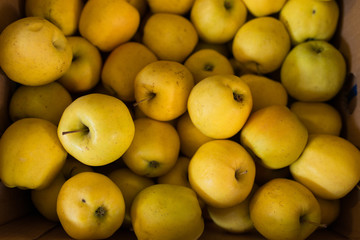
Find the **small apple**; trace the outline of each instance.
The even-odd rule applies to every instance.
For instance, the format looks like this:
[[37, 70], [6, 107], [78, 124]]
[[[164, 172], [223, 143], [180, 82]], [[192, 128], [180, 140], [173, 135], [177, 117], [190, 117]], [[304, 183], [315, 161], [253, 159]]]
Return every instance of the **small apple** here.
[[254, 183], [255, 173], [255, 165], [253, 160], [249, 153], [239, 144], [231, 140], [213, 140], [203, 144], [197, 151], [191, 159], [188, 169], [189, 179], [192, 188], [207, 205], [220, 208], [230, 207], [240, 203], [245, 200], [250, 193]]
[[254, 224], [256, 230], [267, 239], [275, 239], [279, 240], [286, 239], [305, 239], [321, 225], [321, 211], [319, 203], [311, 191], [300, 183], [293, 180], [281, 178], [277, 178], [268, 182], [259, 188], [254, 194], [250, 201], [250, 217]]
[[57, 204], [57, 213], [62, 227], [69, 236], [76, 239], [103, 239], [108, 238], [114, 234], [119, 229], [123, 222], [125, 213], [125, 202], [121, 191], [115, 183], [106, 176], [102, 174], [94, 172], [84, 172], [76, 175], [66, 181], [62, 186], [58, 195]]
[[195, 0], [191, 9], [190, 18], [199, 35], [200, 39], [206, 42], [213, 43], [225, 43], [230, 41], [234, 36], [240, 27], [245, 23], [247, 15], [247, 10], [245, 5], [242, 0]]
[[71, 64], [72, 56], [72, 50], [63, 32], [57, 27], [46, 19], [39, 17], [26, 17], [15, 21], [8, 25], [2, 32], [0, 36], [0, 65], [2, 69], [10, 79], [20, 84], [34, 86], [46, 84], [54, 81], [63, 75], [67, 71]]
[[96, 93], [91, 93], [80, 97], [74, 100], [65, 110], [60, 120], [58, 127], [58, 138], [68, 153], [81, 162], [90, 166], [100, 166], [108, 164], [120, 158], [130, 145], [135, 133], [135, 127], [130, 113], [126, 105], [120, 100], [114, 97], [108, 95]]
[[275, 14], [279, 12], [283, 7], [287, 0], [243, 0], [244, 3], [251, 14], [256, 17], [261, 17]]
[[193, 124], [206, 136], [217, 139], [223, 139], [231, 137], [238, 133], [245, 123], [249, 116], [253, 105], [251, 91], [247, 84], [240, 78], [234, 75], [228, 75], [220, 74], [205, 78], [193, 87], [190, 93], [187, 104], [188, 108], [188, 113]]
[[72, 49], [73, 55], [72, 62], [69, 69], [58, 80], [68, 91], [73, 93], [84, 92], [90, 90], [97, 85], [99, 81], [102, 67], [102, 57], [100, 51], [96, 47], [83, 37], [77, 36], [71, 36], [67, 38], [69, 43]]
[[174, 166], [165, 174], [157, 178], [157, 183], [166, 184], [170, 184], [179, 185], [187, 187], [191, 187], [189, 182], [188, 175], [188, 167], [190, 162], [190, 158], [182, 156], [179, 156]]

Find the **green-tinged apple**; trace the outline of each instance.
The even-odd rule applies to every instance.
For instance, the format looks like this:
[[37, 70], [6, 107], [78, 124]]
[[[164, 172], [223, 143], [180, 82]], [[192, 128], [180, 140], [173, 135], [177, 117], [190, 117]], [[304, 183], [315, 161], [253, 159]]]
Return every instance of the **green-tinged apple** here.
[[337, 1], [333, 0], [328, 0], [324, 1], [318, 0], [288, 0], [284, 5], [279, 14], [279, 20], [284, 23], [289, 33], [293, 45], [310, 40], [323, 40], [327, 41], [332, 38], [337, 28], [339, 20], [340, 10]]
[[268, 182], [256, 191], [250, 201], [250, 217], [254, 224], [256, 230], [267, 239], [274, 240], [296, 239], [301, 240], [305, 239], [321, 225], [321, 211], [319, 203], [311, 191], [297, 181], [281, 178], [277, 178]]
[[207, 205], [220, 208], [230, 207], [240, 203], [246, 199], [250, 193], [254, 183], [255, 173], [255, 164], [251, 156], [241, 145], [234, 141], [230, 140], [213, 140], [202, 145], [197, 151], [191, 159], [188, 171], [189, 180], [192, 188]]
[[333, 45], [325, 41], [318, 40], [316, 41], [309, 41], [296, 45], [289, 53], [286, 57], [281, 68], [281, 82], [286, 89], [289, 95], [300, 101], [312, 101], [323, 102], [332, 99], [341, 89], [344, 83], [346, 75], [346, 62], [344, 57], [340, 51]]
[[306, 186], [317, 196], [326, 199], [338, 199], [343, 197], [351, 191], [358, 183], [360, 179], [360, 150], [350, 142], [344, 138], [328, 134], [311, 134], [309, 138], [308, 142], [304, 150], [299, 159], [290, 165], [290, 171], [294, 179]]
[[287, 0], [243, 0], [244, 3], [248, 10], [253, 16], [257, 17], [261, 17], [275, 14], [279, 12], [283, 7]]
[[100, 76], [102, 67], [102, 57], [100, 51], [96, 47], [83, 37], [79, 36], [71, 36], [67, 38], [70, 45], [72, 49], [73, 55], [72, 62], [69, 69], [58, 80], [69, 92], [73, 93], [84, 92], [90, 90], [96, 86], [100, 80]]
[[261, 162], [266, 167], [272, 169], [278, 169], [286, 167], [298, 159], [304, 149], [308, 139], [308, 133], [306, 128], [298, 118], [288, 107], [281, 105], [273, 105], [261, 109], [251, 114], [248, 120], [240, 132], [240, 142], [253, 155], [255, 159]]
[[147, 65], [135, 76], [134, 86], [136, 105], [145, 115], [156, 120], [163, 121], [169, 121], [175, 119], [187, 111], [187, 102], [190, 92], [194, 85], [194, 80], [190, 71], [183, 64], [173, 61], [158, 60]]
[[71, 104], [72, 100], [72, 97], [68, 91], [62, 85], [57, 82], [53, 82], [38, 86], [28, 86], [22, 85], [18, 87], [12, 95], [10, 100], [9, 107], [9, 114], [12, 121], [16, 121], [23, 118], [33, 117], [36, 118], [41, 118], [49, 121], [58, 126], [58, 124], [63, 112], [67, 106]]
[[234, 136], [243, 127], [249, 116], [253, 105], [252, 96], [249, 86], [240, 78], [234, 75], [226, 75], [220, 74], [205, 78], [193, 87], [189, 96], [187, 105], [190, 118], [194, 125], [206, 136], [216, 139], [225, 139]]
[[234, 36], [232, 44], [232, 51], [235, 59], [244, 65], [245, 69], [254, 73], [262, 75], [273, 72], [280, 68], [282, 63], [289, 51], [291, 46], [290, 37], [283, 23], [275, 17], [265, 16], [267, 17], [258, 17], [250, 20], [243, 24]]
[[81, 12], [84, 5], [84, 1], [80, 0], [69, 0], [65, 1], [59, 0], [25, 0], [25, 15], [29, 17], [31, 16], [42, 17], [48, 20], [54, 24], [60, 29], [61, 29], [66, 36], [74, 35], [78, 29], [78, 25]]
[[94, 166], [100, 166], [108, 164], [120, 158], [130, 145], [133, 139], [135, 132], [134, 124], [129, 110], [125, 104], [119, 99], [108, 95], [97, 93], [91, 93], [80, 97], [74, 100], [65, 110], [60, 120], [58, 127], [58, 138], [68, 153], [81, 162], [87, 165]]
[[82, 172], [68, 179], [62, 186], [58, 195], [57, 204], [57, 212], [61, 225], [65, 231], [71, 238], [80, 239], [106, 239], [113, 235], [121, 226], [123, 222], [125, 214], [125, 202], [121, 191], [117, 185], [109, 178], [102, 174], [94, 172]]
[[2, 183], [6, 186], [11, 188], [16, 187], [23, 189], [41, 189], [47, 187], [58, 174], [63, 166], [67, 157], [67, 153], [61, 144], [57, 136], [57, 127], [50, 121], [38, 118], [24, 118], [13, 123], [6, 129], [1, 138], [0, 143], [0, 178]]
[[247, 16], [247, 8], [242, 0], [195, 0], [190, 13], [190, 18], [199, 35], [200, 39], [206, 42], [213, 43], [225, 43], [231, 41], [234, 36], [240, 27], [245, 23]]
[[145, 239], [158, 240], [168, 239], [179, 240], [196, 240], [201, 236], [204, 230], [204, 221], [202, 215], [202, 211], [199, 204], [196, 193], [190, 188], [182, 186], [169, 184], [156, 184], [142, 190], [134, 199], [131, 210], [131, 216], [134, 233], [139, 240]]
[[134, 138], [130, 146], [122, 157], [125, 164], [134, 172], [139, 175], [149, 177], [158, 177], [168, 172], [175, 164], [178, 158], [180, 147], [180, 142], [178, 134], [175, 128], [169, 123], [155, 120], [148, 118], [141, 118], [134, 120], [135, 129], [136, 129]]
[[46, 19], [39, 17], [25, 17], [11, 23], [3, 30], [0, 36], [0, 65], [2, 69], [10, 79], [20, 84], [34, 86], [46, 84], [54, 81], [63, 75], [71, 65], [72, 55], [71, 47], [62, 31], [57, 27]]

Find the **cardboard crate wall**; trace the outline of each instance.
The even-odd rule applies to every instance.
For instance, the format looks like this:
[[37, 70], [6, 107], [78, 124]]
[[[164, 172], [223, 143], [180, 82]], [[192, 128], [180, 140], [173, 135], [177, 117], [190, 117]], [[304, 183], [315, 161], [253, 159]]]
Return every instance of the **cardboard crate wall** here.
[[[360, 106], [358, 92], [359, 88], [360, 62], [360, 30], [358, 27], [360, 24], [360, 18], [357, 16], [360, 11], [360, 1], [356, 0], [339, 0], [338, 2], [341, 10], [338, 31], [332, 41], [340, 50], [347, 60], [348, 72], [347, 80], [343, 90], [335, 99], [334, 105], [339, 109], [342, 114], [344, 126], [343, 127], [342, 136], [347, 138], [358, 147], [360, 147]], [[16, 188], [12, 189], [5, 187], [0, 181], [0, 239], [70, 239], [62, 229], [59, 224], [50, 222], [46, 220], [37, 213], [31, 203], [29, 192], [20, 190]], [[356, 187], [352, 192], [342, 199], [341, 204], [341, 213], [336, 222], [327, 229], [321, 230], [317, 230], [309, 239], [360, 239], [360, 190]], [[24, 16], [24, 2], [21, 0], [0, 0], [0, 33], [9, 23]], [[0, 68], [0, 136], [10, 123], [8, 112], [8, 103], [11, 93], [14, 89], [14, 84], [6, 78]], [[224, 240], [259, 239], [263, 238], [257, 234], [251, 234], [237, 235], [224, 233], [209, 223], [201, 239], [222, 239]], [[134, 235], [128, 231], [119, 230], [111, 239], [135, 239]]]

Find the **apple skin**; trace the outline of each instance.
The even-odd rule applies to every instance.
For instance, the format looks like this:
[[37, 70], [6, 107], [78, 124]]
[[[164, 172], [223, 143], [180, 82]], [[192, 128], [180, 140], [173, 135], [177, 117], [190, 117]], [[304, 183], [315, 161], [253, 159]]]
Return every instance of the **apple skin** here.
[[43, 18], [37, 17], [25, 17], [11, 23], [3, 30], [0, 36], [0, 65], [2, 69], [11, 80], [24, 85], [35, 86], [46, 84], [54, 81], [63, 75], [71, 65], [72, 55], [72, 50], [64, 34], [60, 29], [50, 22]]
[[250, 217], [254, 224], [256, 230], [267, 239], [274, 239], [278, 240], [287, 239], [306, 239], [310, 234], [316, 230], [321, 221], [321, 211], [319, 203], [311, 191], [297, 181], [281, 178], [276, 178], [261, 186], [254, 194], [250, 201]]
[[[80, 97], [74, 100], [65, 110], [60, 120], [58, 127], [58, 136], [62, 144], [69, 154], [84, 164], [91, 166], [100, 166], [108, 164], [120, 158], [130, 145], [135, 133], [135, 127], [129, 110], [125, 104], [120, 100], [114, 97], [103, 94], [95, 93], [91, 93]], [[70, 131], [76, 131], [68, 133]]]

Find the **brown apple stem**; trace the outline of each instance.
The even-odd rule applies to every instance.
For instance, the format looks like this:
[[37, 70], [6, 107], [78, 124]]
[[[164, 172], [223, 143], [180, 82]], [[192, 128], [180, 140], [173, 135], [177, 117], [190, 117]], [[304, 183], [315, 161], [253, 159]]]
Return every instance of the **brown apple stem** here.
[[303, 221], [314, 225], [320, 228], [327, 228], [327, 225], [325, 224], [317, 223], [309, 220], [305, 220]]
[[148, 101], [155, 97], [155, 94], [153, 93], [151, 94], [147, 97], [139, 101], [134, 103], [133, 106], [135, 107], [141, 103], [144, 102]]
[[88, 128], [84, 128], [84, 129], [75, 130], [62, 132], [62, 136], [63, 135], [74, 133], [83, 132], [87, 132], [90, 130]]
[[238, 181], [239, 179], [242, 175], [244, 175], [248, 173], [248, 171], [247, 170], [243, 171], [237, 170], [235, 173], [235, 177]]

